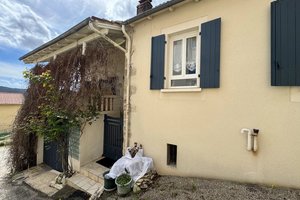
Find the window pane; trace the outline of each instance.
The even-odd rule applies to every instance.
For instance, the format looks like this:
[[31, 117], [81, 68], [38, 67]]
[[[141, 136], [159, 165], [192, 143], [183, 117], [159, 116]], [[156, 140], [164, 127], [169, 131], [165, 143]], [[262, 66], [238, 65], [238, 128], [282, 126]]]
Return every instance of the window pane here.
[[191, 37], [193, 38], [187, 38], [186, 49], [186, 74], [195, 74], [196, 72], [196, 37]]
[[197, 84], [197, 80], [196, 78], [194, 79], [183, 79], [175, 80], [171, 80], [171, 85], [172, 87], [187, 86], [196, 86]]
[[179, 41], [174, 41], [173, 44], [173, 75], [181, 75], [182, 73], [182, 40], [177, 40]]

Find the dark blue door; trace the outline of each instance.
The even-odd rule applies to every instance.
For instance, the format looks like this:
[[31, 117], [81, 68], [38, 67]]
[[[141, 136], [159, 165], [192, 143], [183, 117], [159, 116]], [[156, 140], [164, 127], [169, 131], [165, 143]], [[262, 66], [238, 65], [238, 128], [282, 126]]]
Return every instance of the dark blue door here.
[[115, 161], [122, 157], [123, 134], [123, 120], [122, 118], [118, 118], [112, 117], [105, 115], [104, 118], [104, 151], [103, 156], [107, 158], [109, 158]]
[[43, 160], [45, 164], [46, 164], [52, 168], [58, 171], [62, 172], [62, 164], [59, 152], [58, 151], [58, 147], [57, 142], [52, 141], [50, 142], [46, 142], [45, 140], [44, 147], [44, 156]]

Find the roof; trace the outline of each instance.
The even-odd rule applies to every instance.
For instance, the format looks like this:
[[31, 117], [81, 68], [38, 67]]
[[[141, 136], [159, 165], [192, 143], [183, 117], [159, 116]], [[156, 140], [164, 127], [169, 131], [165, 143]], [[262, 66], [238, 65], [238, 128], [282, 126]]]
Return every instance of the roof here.
[[23, 104], [24, 98], [23, 94], [21, 93], [4, 93], [0, 92], [0, 106], [1, 104], [5, 104], [16, 105]]
[[165, 9], [173, 6], [182, 2], [188, 1], [186, 0], [170, 0], [155, 7], [142, 13], [131, 18], [123, 22], [122, 24], [127, 25], [138, 21], [144, 18], [157, 13]]
[[113, 30], [115, 29], [115, 30], [119, 28], [121, 30], [121, 26], [119, 22], [116, 22], [103, 19], [95, 17], [96, 16], [92, 16], [85, 19], [65, 32], [55, 38], [44, 44], [31, 51], [18, 59], [22, 60], [26, 63], [30, 63], [35, 60], [34, 59], [33, 55], [36, 54], [41, 54], [37, 56], [39, 57], [43, 57], [44, 55], [52, 53], [61, 48], [75, 42], [80, 40], [80, 39], [92, 34], [94, 32], [88, 28], [89, 22], [91, 21], [99, 23], [97, 24], [105, 25]]

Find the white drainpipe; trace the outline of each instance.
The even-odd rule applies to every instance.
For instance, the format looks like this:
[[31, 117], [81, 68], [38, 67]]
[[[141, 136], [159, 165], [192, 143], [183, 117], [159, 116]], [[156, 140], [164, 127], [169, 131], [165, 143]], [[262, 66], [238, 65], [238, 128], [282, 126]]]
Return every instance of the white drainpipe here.
[[246, 128], [242, 128], [244, 129], [241, 129], [241, 133], [246, 133], [247, 135], [247, 150], [250, 151], [256, 152], [258, 149], [258, 137], [259, 129], [253, 129], [253, 133], [250, 129]]
[[247, 135], [247, 150], [250, 151], [252, 150], [252, 134], [250, 129], [244, 128], [242, 130], [241, 128], [241, 133], [246, 133]]
[[125, 55], [127, 63], [126, 64], [126, 77], [127, 81], [126, 90], [126, 99], [124, 117], [125, 130], [124, 136], [125, 134], [124, 143], [124, 151], [129, 145], [129, 114], [130, 96], [130, 81], [131, 55], [131, 39], [125, 29], [125, 25], [122, 25], [122, 31], [126, 38], [127, 42], [127, 49]]

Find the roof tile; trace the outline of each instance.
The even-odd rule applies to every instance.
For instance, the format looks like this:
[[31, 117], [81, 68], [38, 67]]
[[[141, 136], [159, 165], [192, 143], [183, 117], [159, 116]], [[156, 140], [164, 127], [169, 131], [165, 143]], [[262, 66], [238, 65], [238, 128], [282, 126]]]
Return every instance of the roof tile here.
[[24, 99], [24, 95], [21, 93], [8, 93], [0, 92], [0, 104], [23, 104]]

